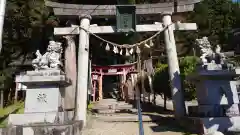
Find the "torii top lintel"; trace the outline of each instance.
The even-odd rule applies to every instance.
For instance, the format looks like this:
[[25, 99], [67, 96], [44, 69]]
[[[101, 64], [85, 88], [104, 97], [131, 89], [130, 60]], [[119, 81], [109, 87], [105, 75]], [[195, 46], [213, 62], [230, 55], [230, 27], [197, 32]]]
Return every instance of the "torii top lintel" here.
[[[53, 2], [49, 1], [45, 1], [45, 5], [49, 7], [52, 7], [55, 15], [60, 16], [68, 16], [77, 17], [81, 16], [90, 15], [93, 17], [102, 16], [115, 16], [116, 14], [116, 6], [114, 5], [93, 5], [73, 4], [69, 4]], [[177, 4], [173, 2], [158, 3], [150, 4], [136, 4], [136, 13], [137, 15], [154, 14], [160, 14], [166, 12], [170, 13], [179, 12], [177, 13], [193, 11], [194, 7], [194, 4], [198, 3], [202, 0], [185, 0], [183, 1], [178, 1], [178, 3]]]
[[92, 68], [97, 70], [102, 69], [104, 70], [109, 69], [118, 69], [129, 68], [133, 68], [137, 63], [138, 62], [133, 62], [135, 63], [123, 64], [112, 65], [102, 66], [96, 65], [92, 65]]
[[[105, 66], [93, 65], [92, 66], [92, 75], [99, 75], [97, 76], [102, 75], [125, 75], [129, 73], [138, 73], [135, 70], [135, 65], [138, 63], [136, 62], [133, 63], [125, 64], [109, 65]], [[108, 72], [110, 71], [107, 71], [111, 69], [115, 71], [113, 72]]]

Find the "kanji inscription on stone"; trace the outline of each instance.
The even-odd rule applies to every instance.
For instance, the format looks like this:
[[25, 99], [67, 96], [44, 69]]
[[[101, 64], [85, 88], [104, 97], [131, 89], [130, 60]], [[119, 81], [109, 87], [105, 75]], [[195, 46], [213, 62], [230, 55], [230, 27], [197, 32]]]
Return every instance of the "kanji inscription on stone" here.
[[39, 93], [37, 97], [38, 102], [47, 103], [47, 95], [44, 93]]

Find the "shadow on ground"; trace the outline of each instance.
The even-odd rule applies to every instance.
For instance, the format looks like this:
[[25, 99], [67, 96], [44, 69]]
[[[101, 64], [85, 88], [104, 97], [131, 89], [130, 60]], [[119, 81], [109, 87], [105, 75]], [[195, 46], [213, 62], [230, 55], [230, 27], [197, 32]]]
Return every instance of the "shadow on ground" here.
[[[179, 132], [185, 135], [197, 134], [197, 132], [186, 128], [186, 127], [181, 126], [180, 122], [181, 122], [180, 120], [176, 120], [174, 117], [174, 112], [171, 110], [164, 109], [164, 107], [152, 104], [152, 103], [143, 102], [141, 103], [142, 115], [145, 116], [149, 116], [151, 120], [151, 122], [156, 124], [156, 126], [149, 127], [154, 131], [152, 132], [160, 132], [158, 133], [165, 132]], [[133, 104], [135, 108], [135, 105], [133, 101], [130, 103]]]
[[[145, 102], [141, 102], [141, 106], [142, 112], [157, 113], [162, 114], [166, 114], [173, 115], [173, 111], [172, 110], [164, 109], [164, 107], [156, 105], [152, 104], [154, 103]], [[132, 104], [134, 108], [137, 108], [136, 103], [136, 101], [132, 100], [131, 99], [130, 104]]]
[[159, 115], [148, 114], [144, 114], [150, 116], [153, 121], [151, 121], [157, 124], [157, 126], [152, 126], [151, 129], [155, 132], [160, 132], [158, 133], [165, 132], [177, 132], [186, 133], [184, 134], [189, 133], [196, 134], [196, 132], [191, 131], [185, 128], [180, 125], [179, 121], [178, 121], [172, 116], [168, 116], [164, 117]]

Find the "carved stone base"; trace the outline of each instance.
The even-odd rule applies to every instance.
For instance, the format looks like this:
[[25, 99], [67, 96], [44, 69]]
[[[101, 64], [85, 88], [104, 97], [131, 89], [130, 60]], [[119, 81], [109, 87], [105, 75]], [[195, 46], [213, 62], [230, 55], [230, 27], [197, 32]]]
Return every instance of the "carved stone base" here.
[[[10, 126], [14, 126], [18, 127], [18, 133], [15, 135], [58, 135], [62, 134], [67, 135], [74, 135], [72, 131], [74, 127], [75, 128], [78, 128], [76, 129], [81, 130], [82, 126], [82, 122], [73, 121], [68, 119], [65, 119], [64, 114], [66, 112], [51, 112], [47, 113], [37, 113], [17, 114], [11, 114], [9, 117], [8, 123]], [[73, 115], [73, 111], [68, 113], [72, 113]]]
[[188, 108], [188, 115], [192, 117], [217, 117], [234, 116], [239, 116], [240, 112], [239, 111], [239, 107], [240, 105], [238, 104], [234, 104], [230, 105], [206, 105], [190, 106]]
[[222, 70], [222, 65], [221, 64], [217, 64], [209, 63], [203, 66], [204, 70]]
[[63, 102], [63, 98], [64, 92], [62, 88], [70, 83], [64, 74], [61, 70], [40, 70], [38, 71], [29, 71], [22, 73], [16, 77], [16, 82], [19, 83], [26, 85], [26, 91], [25, 108], [24, 112], [26, 113], [41, 112], [54, 112], [61, 111], [60, 109], [64, 106]]
[[64, 85], [70, 83], [70, 81], [61, 70], [41, 70], [37, 71], [30, 71], [24, 72], [19, 75], [16, 76], [16, 82], [25, 84], [26, 85], [42, 85], [47, 84], [58, 83], [60, 85]]
[[240, 122], [240, 117], [239, 116], [235, 117], [206, 117], [206, 118], [190, 117], [186, 118], [190, 120], [187, 121], [190, 122], [188, 125], [194, 126], [198, 133], [199, 134], [206, 134], [213, 133], [215, 131], [219, 131], [223, 133], [225, 133], [229, 131], [229, 130], [236, 129], [240, 129], [240, 125], [239, 120]]

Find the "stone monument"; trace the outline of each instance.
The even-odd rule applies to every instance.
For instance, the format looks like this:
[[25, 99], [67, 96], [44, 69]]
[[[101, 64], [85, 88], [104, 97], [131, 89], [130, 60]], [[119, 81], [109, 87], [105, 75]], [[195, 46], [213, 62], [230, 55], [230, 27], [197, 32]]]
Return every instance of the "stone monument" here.
[[[71, 120], [65, 120], [63, 117], [63, 96], [64, 90], [63, 92], [65, 86], [70, 84], [70, 82], [61, 69], [62, 63], [61, 64], [62, 47], [60, 42], [50, 41], [47, 50], [45, 54], [41, 55], [38, 49], [36, 53], [37, 58], [32, 61], [32, 64], [35, 70], [33, 71], [28, 71], [16, 76], [16, 82], [23, 84], [27, 87], [26, 90], [25, 106], [24, 110], [24, 114], [10, 114], [8, 123], [11, 125], [23, 125], [27, 127], [23, 129], [23, 135], [36, 135], [36, 130], [30, 126], [36, 124], [61, 124], [65, 122]], [[53, 128], [44, 128], [44, 132], [48, 131], [49, 133], [53, 132]]]
[[216, 131], [225, 132], [231, 129], [240, 129], [239, 104], [239, 98], [237, 92], [237, 88], [238, 82], [234, 78], [240, 76], [240, 69], [234, 67], [234, 65], [228, 63], [225, 54], [221, 53], [221, 49], [218, 44], [214, 52], [210, 43], [206, 36], [201, 39], [197, 39], [196, 43], [201, 49], [201, 63], [200, 65], [194, 74], [190, 75], [188, 79], [195, 83], [196, 87], [198, 106], [188, 106], [188, 115], [201, 127], [199, 132], [203, 134], [207, 134]]

